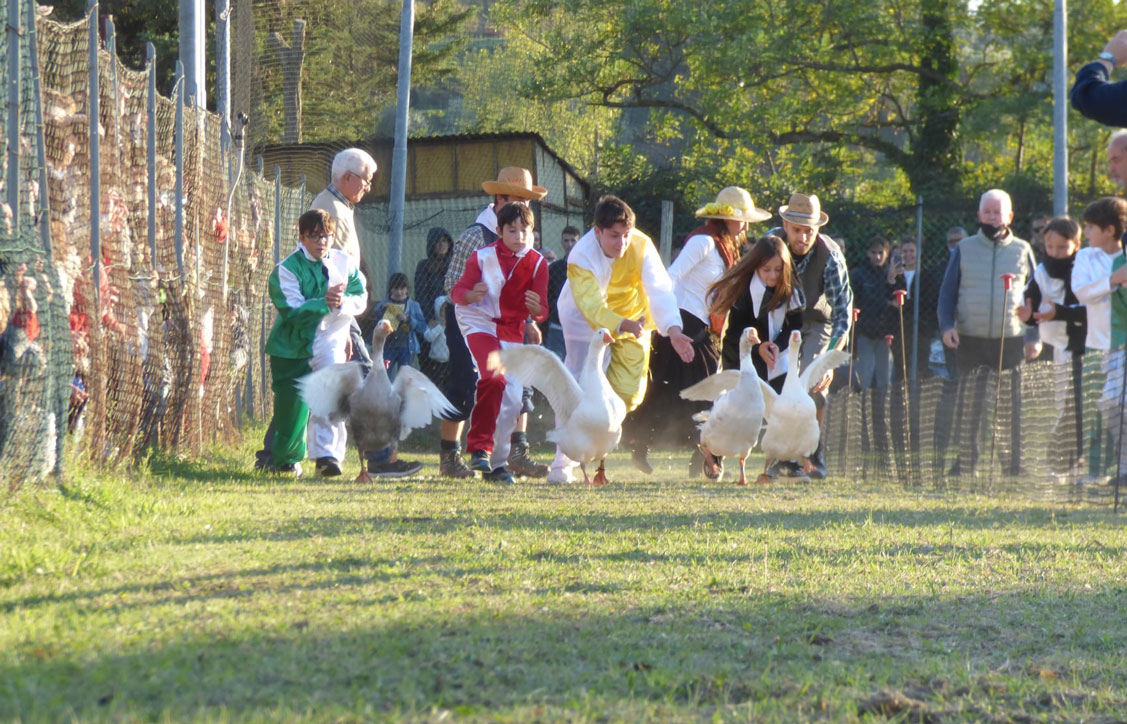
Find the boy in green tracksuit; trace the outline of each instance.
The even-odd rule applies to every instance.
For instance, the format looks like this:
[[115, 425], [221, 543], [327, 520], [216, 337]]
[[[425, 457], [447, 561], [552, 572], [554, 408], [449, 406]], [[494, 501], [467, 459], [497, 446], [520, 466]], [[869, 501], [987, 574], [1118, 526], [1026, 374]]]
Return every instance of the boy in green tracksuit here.
[[[348, 359], [349, 331], [353, 318], [363, 312], [367, 303], [366, 284], [354, 261], [345, 253], [331, 248], [334, 220], [326, 211], [315, 209], [304, 213], [297, 221], [301, 245], [278, 264], [269, 279], [269, 295], [278, 312], [266, 344], [266, 351], [270, 358], [274, 407], [273, 467], [275, 471], [301, 474], [300, 462], [306, 458], [306, 431], [310, 411], [298, 394], [297, 380], [315, 370]], [[321, 474], [340, 474], [339, 463], [343, 460], [346, 442], [345, 424], [314, 418], [312, 422], [312, 453]]]

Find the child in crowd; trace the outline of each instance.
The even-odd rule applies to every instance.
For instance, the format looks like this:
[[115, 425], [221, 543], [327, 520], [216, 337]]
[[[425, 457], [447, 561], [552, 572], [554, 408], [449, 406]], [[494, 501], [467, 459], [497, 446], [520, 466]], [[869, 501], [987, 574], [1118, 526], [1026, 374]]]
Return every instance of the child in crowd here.
[[739, 369], [740, 361], [739, 354], [740, 338], [747, 327], [755, 327], [761, 342], [752, 348], [752, 361], [759, 376], [780, 393], [787, 371], [787, 351], [791, 332], [802, 328], [804, 305], [801, 288], [795, 284], [792, 260], [787, 244], [777, 235], [767, 235], [758, 240], [739, 262], [726, 271], [710, 288], [712, 299], [710, 313], [721, 317], [727, 314], [728, 320], [722, 346], [722, 364], [725, 369]]
[[526, 319], [541, 322], [547, 317], [547, 263], [533, 248], [533, 213], [524, 203], [510, 202], [497, 213], [498, 241], [474, 251], [466, 262], [464, 272], [449, 296], [456, 305], [456, 319], [475, 362], [479, 376], [466, 446], [471, 455], [470, 469], [484, 473], [483, 478], [504, 483], [513, 483], [512, 476], [505, 466], [510, 450], [510, 435], [516, 426], [522, 403], [522, 387], [491, 369], [488, 359], [492, 352], [524, 342]]
[[366, 281], [349, 254], [331, 247], [335, 222], [328, 212], [314, 208], [298, 218], [300, 245], [276, 266], [269, 279], [269, 295], [278, 312], [264, 349], [270, 357], [274, 410], [273, 470], [301, 475], [300, 462], [306, 458], [306, 424], [312, 425], [311, 450], [319, 474], [326, 477], [340, 475], [346, 446], [346, 429], [343, 421], [334, 424], [322, 418], [310, 418], [308, 408], [299, 395], [296, 381], [319, 368], [348, 360], [350, 328], [355, 317], [363, 312], [367, 304]]
[[1033, 360], [1040, 355], [1042, 342], [1051, 346], [1054, 366], [1054, 392], [1059, 413], [1050, 438], [1061, 443], [1048, 449], [1050, 470], [1059, 475], [1067, 473], [1079, 459], [1083, 442], [1082, 387], [1083, 357], [1087, 332], [1087, 311], [1072, 290], [1072, 274], [1080, 244], [1080, 226], [1066, 215], [1050, 220], [1042, 230], [1043, 261], [1037, 266], [1024, 292], [1024, 304], [1014, 311], [1025, 324], [1038, 326], [1040, 342], [1026, 342], [1026, 359]]
[[446, 381], [450, 352], [446, 341], [445, 330], [446, 308], [448, 303], [446, 296], [439, 296], [434, 301], [433, 317], [428, 320], [428, 327], [422, 334], [424, 339], [428, 344], [425, 357], [420, 356], [420, 369], [441, 389]]
[[1127, 226], [1127, 201], [1114, 197], [1105, 197], [1090, 204], [1083, 213], [1084, 233], [1090, 246], [1078, 252], [1072, 274], [1072, 287], [1079, 301], [1087, 306], [1087, 348], [1105, 353], [1102, 359], [1101, 370], [1106, 376], [1099, 404], [1104, 431], [1096, 429], [1091, 439], [1089, 482], [1102, 481], [1118, 439], [1123, 372], [1124, 344], [1127, 339], [1127, 295], [1123, 288], [1127, 281], [1127, 271], [1121, 238]]
[[426, 322], [420, 305], [410, 297], [410, 288], [406, 274], [400, 272], [390, 275], [388, 283], [388, 298], [377, 304], [373, 311], [373, 317], [377, 322], [384, 319], [391, 323], [393, 331], [385, 340], [384, 359], [388, 370], [389, 378], [394, 379], [396, 373], [401, 366], [412, 366], [412, 361], [420, 350], [419, 334], [426, 328]]

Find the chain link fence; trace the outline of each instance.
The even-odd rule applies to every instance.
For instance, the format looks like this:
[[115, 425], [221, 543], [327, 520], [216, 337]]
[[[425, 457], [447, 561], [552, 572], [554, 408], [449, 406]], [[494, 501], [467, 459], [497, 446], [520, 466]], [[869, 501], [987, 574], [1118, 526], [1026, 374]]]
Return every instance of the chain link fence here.
[[[0, 391], [0, 469], [11, 487], [61, 469], [65, 438], [74, 452], [102, 466], [141, 460], [153, 448], [184, 455], [197, 455], [211, 442], [232, 437], [242, 416], [266, 417], [271, 403], [262, 343], [274, 316], [265, 289], [274, 260], [294, 243], [293, 223], [309, 201], [302, 192], [243, 167], [235, 150], [221, 148], [220, 118], [195, 107], [177, 84], [171, 99], [156, 95], [152, 63], [143, 73], [123, 66], [115, 55], [112, 23], [102, 38], [90, 19], [62, 26], [41, 16], [37, 3], [16, 1], [31, 32], [21, 42], [19, 122], [19, 200], [2, 253], [5, 336]], [[99, 112], [93, 136], [90, 109]]]
[[[939, 338], [937, 307], [939, 292], [949, 256], [948, 238], [955, 242], [958, 232], [976, 233], [976, 204], [932, 207], [922, 200], [917, 206], [882, 210], [838, 211], [824, 230], [841, 241], [852, 272], [866, 263], [867, 248], [876, 237], [891, 241], [893, 252], [905, 257], [903, 243], [916, 244], [916, 273], [902, 314], [891, 306], [876, 334], [886, 335], [892, 358], [891, 385], [877, 390], [858, 381], [856, 357], [848, 370], [838, 370], [826, 410], [824, 440], [831, 475], [891, 483], [996, 492], [1017, 490], [1054, 499], [1110, 503], [1116, 498], [1122, 399], [1122, 352], [1089, 351], [1079, 361], [1054, 362], [1048, 346], [1037, 359], [1000, 372], [997, 364], [969, 369], [959, 366], [957, 351], [945, 350]], [[1020, 209], [1012, 228], [1018, 236], [1030, 241], [1039, 259], [1044, 250], [1033, 224], [1051, 215]], [[1024, 290], [1015, 288], [1008, 294], [1021, 295]]]

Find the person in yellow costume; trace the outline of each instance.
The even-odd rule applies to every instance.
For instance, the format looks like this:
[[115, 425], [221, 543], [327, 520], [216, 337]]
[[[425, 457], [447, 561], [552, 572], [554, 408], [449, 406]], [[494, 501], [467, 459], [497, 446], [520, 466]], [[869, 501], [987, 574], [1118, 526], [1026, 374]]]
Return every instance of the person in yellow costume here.
[[[668, 337], [678, 356], [687, 364], [695, 357], [691, 339], [682, 333], [680, 312], [670, 278], [651, 239], [634, 227], [635, 215], [630, 207], [618, 197], [609, 195], [601, 198], [595, 208], [594, 225], [576, 244], [568, 257], [567, 280], [560, 293], [557, 306], [565, 343], [565, 366], [578, 378], [594, 330], [605, 327], [616, 337], [609, 349], [609, 361], [606, 374], [612, 388], [632, 412], [644, 398], [650, 351], [650, 331], [655, 330]], [[547, 479], [551, 483], [573, 482], [572, 470], [577, 465], [558, 450]]]

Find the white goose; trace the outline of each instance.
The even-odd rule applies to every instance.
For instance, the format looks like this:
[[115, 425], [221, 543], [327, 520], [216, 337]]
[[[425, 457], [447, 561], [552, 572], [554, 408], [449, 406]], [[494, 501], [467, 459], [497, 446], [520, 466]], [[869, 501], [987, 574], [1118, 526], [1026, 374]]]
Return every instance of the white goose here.
[[400, 367], [394, 383], [390, 382], [383, 360], [384, 342], [393, 329], [389, 321], [381, 320], [373, 334], [372, 367], [366, 378], [362, 378], [360, 363], [352, 362], [330, 365], [300, 379], [298, 383], [301, 396], [313, 414], [334, 422], [347, 420], [350, 439], [358, 447], [361, 471], [355, 482], [372, 482], [366, 468], [366, 452], [384, 449], [406, 438], [412, 430], [428, 425], [435, 416], [456, 411], [450, 402], [422, 372], [407, 366]]
[[[544, 394], [556, 415], [559, 426], [547, 434], [547, 438], [558, 445], [563, 453], [579, 463], [587, 484], [606, 485], [605, 457], [618, 446], [622, 433], [622, 423], [626, 414], [625, 404], [611, 387], [606, 377], [603, 364], [607, 346], [614, 341], [608, 330], [600, 329], [594, 333], [578, 382], [555, 354], [540, 346], [519, 346], [501, 350], [499, 354], [500, 365], [505, 374], [537, 389]], [[593, 480], [588, 477], [585, 464], [597, 460], [600, 464]]]
[[765, 473], [772, 462], [779, 461], [802, 460], [805, 472], [809, 473], [813, 468], [807, 457], [817, 449], [820, 432], [815, 403], [809, 392], [828, 372], [849, 361], [849, 353], [839, 350], [828, 350], [812, 360], [808, 367], [799, 373], [800, 353], [802, 337], [800, 332], [794, 330], [791, 334], [788, 351], [788, 370], [781, 393], [777, 394], [768, 386], [763, 386], [766, 409], [766, 430], [760, 445], [766, 458], [764, 472], [757, 482], [771, 482]]
[[765, 412], [764, 387], [770, 388], [758, 376], [752, 360], [752, 346], [760, 342], [756, 328], [748, 327], [740, 339], [740, 370], [723, 370], [681, 391], [680, 396], [685, 400], [713, 401], [712, 409], [692, 416], [700, 423], [700, 448], [705, 457], [706, 465], [712, 463], [712, 455], [734, 456], [739, 458], [740, 474], [736, 485], [747, 485], [744, 462], [757, 441]]

